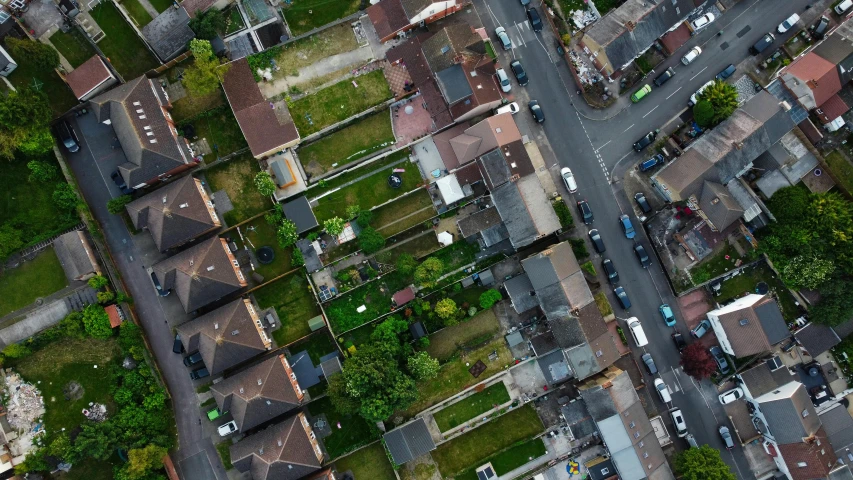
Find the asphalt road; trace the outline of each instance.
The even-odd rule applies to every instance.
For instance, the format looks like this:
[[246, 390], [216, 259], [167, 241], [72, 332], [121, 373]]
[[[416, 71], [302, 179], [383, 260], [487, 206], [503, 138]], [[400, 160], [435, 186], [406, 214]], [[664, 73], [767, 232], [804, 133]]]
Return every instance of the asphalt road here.
[[[670, 338], [672, 329], [664, 324], [658, 310], [661, 303], [673, 306], [681, 333], [688, 332], [663, 272], [655, 262], [645, 271], [632, 252], [633, 241], [626, 238], [618, 222], [619, 214], [628, 213], [638, 228], [631, 203], [622, 190], [618, 179], [643, 156], [630, 147], [640, 136], [666, 123], [685, 109], [690, 95], [729, 64], [737, 64], [749, 55], [748, 48], [767, 32], [775, 31], [774, 50], [798, 29], [779, 36], [774, 29], [793, 12], [801, 12], [810, 1], [790, 0], [783, 3], [764, 0], [743, 0], [690, 40], [635, 88], [647, 83], [669, 66], [674, 66], [677, 74], [661, 88], [656, 88], [640, 103], [631, 105], [608, 120], [596, 121], [581, 117], [573, 102], [584, 102], [575, 93], [577, 88], [565, 61], [556, 55], [554, 35], [547, 26], [542, 33], [532, 33], [521, 3], [473, 1], [488, 32], [500, 25], [506, 28], [513, 43], [512, 51], [499, 51], [501, 65], [507, 67], [512, 59], [521, 59], [530, 80], [525, 88], [514, 82], [510, 97], [525, 110], [517, 115], [521, 130], [536, 139], [544, 132], [561, 166], [569, 166], [578, 180], [579, 188], [574, 200], [587, 199], [597, 219], [592, 226], [598, 229], [607, 248], [603, 256], [612, 259], [620, 275], [620, 285], [625, 288], [633, 304], [630, 311], [620, 309], [613, 295], [608, 295], [619, 319], [638, 316], [651, 343], [643, 349], [632, 348], [636, 360], [645, 352], [651, 353], [665, 381], [674, 392], [672, 405], [664, 406], [654, 394], [657, 409], [662, 413], [673, 437], [672, 421], [665, 412], [670, 408], [680, 408], [684, 414], [688, 428], [700, 444], [708, 444], [723, 452], [723, 457], [741, 479], [752, 477], [741, 447], [726, 453], [717, 431], [719, 426], [729, 424], [722, 406], [718, 401], [716, 388], [708, 381], [697, 383], [679, 369], [679, 355]], [[546, 120], [541, 126], [530, 122], [526, 106], [528, 99], [537, 99], [543, 107]], [[680, 63], [681, 56], [694, 45], [700, 45], [704, 52], [687, 67]], [[636, 240], [651, 254], [651, 244], [639, 227]], [[687, 448], [686, 442], [675, 439], [678, 449]], [[592, 253], [597, 268], [602, 257]], [[540, 15], [546, 13], [540, 5]], [[647, 375], [647, 385], [653, 382]]]

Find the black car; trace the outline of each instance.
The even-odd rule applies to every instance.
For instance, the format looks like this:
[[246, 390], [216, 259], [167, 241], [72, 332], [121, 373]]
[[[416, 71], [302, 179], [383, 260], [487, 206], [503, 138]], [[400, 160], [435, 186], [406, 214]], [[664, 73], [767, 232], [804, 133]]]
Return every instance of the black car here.
[[589, 232], [589, 236], [592, 242], [595, 249], [599, 254], [604, 252], [606, 249], [602, 239], [597, 229], [591, 229]]
[[675, 75], [675, 70], [671, 67], [666, 70], [660, 75], [654, 79], [653, 83], [657, 86], [660, 87]]
[[535, 8], [531, 7], [526, 10], [527, 16], [532, 28], [534, 32], [541, 32], [543, 28], [542, 21], [538, 12]]
[[56, 125], [56, 131], [61, 142], [70, 153], [74, 153], [80, 151], [79, 143], [79, 139], [73, 128], [68, 122], [63, 120]]
[[638, 152], [642, 151], [644, 149], [653, 143], [657, 136], [659, 130], [655, 130], [648, 133], [641, 138], [636, 142], [633, 145], [634, 150]]
[[200, 352], [196, 352], [184, 358], [183, 362], [185, 366], [192, 366], [202, 361], [202, 357]]
[[812, 33], [816, 38], [820, 39], [824, 37], [829, 26], [830, 21], [827, 17], [821, 16], [819, 20], [812, 28]]
[[198, 369], [191, 371], [190, 374], [191, 379], [195, 380], [203, 378], [208, 377], [210, 374], [207, 368], [203, 367]]
[[731, 64], [716, 75], [715, 78], [720, 81], [722, 81], [732, 76], [736, 70], [736, 67], [732, 64]]
[[641, 264], [642, 268], [647, 268], [651, 265], [650, 259], [644, 247], [640, 244], [636, 244], [633, 248], [635, 254]]
[[626, 310], [630, 309], [631, 305], [632, 305], [626, 291], [621, 286], [617, 286], [614, 290], [614, 294], [619, 302], [621, 307]]
[[653, 359], [650, 353], [646, 353], [641, 357], [650, 375], [655, 375], [658, 371], [655, 364]]
[[636, 202], [641, 209], [644, 214], [650, 213], [652, 209], [651, 209], [650, 205], [642, 192], [638, 192], [634, 197]]
[[593, 213], [586, 200], [581, 200], [577, 202], [577, 207], [585, 225], [589, 225], [594, 222], [594, 218]]
[[772, 33], [766, 33], [759, 41], [749, 48], [750, 53], [755, 56], [759, 55], [761, 53], [774, 43], [775, 38]]
[[520, 86], [526, 86], [528, 83], [528, 78], [524, 69], [519, 60], [514, 60], [509, 64]]
[[112, 179], [119, 189], [124, 196], [130, 194], [134, 191], [128, 187], [125, 181], [121, 175], [119, 171], [114, 171], [111, 175]]
[[179, 334], [176, 334], [173, 345], [173, 353], [179, 354], [184, 352], [185, 350], [182, 342], [180, 338]]
[[687, 345], [686, 341], [681, 333], [676, 330], [670, 335], [675, 345], [679, 352], [682, 352]]
[[730, 367], [720, 346], [714, 346], [709, 349], [709, 351], [713, 357], [718, 366], [720, 373], [724, 375], [730, 371]]
[[616, 283], [619, 281], [619, 277], [618, 273], [610, 259], [604, 258], [602, 261], [602, 268], [609, 281], [611, 285]]
[[542, 123], [545, 121], [544, 114], [537, 100], [531, 100], [528, 105], [532, 115], [533, 115], [534, 119], [537, 123]]

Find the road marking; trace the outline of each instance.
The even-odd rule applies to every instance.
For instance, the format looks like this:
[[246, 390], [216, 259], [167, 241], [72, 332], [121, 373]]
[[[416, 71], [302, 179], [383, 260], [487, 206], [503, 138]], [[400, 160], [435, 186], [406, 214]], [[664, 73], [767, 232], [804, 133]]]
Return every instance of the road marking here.
[[666, 99], [668, 99], [674, 95], [683, 88], [681, 87], [678, 88], [678, 89], [673, 92], [673, 93], [666, 97]]
[[690, 78], [690, 82], [691, 81], [697, 77], [699, 75], [705, 70], [708, 68], [707, 65], [706, 67], [699, 71], [697, 74]]
[[631, 125], [625, 129], [622, 133], [625, 133], [632, 128], [635, 124], [633, 124]]
[[680, 390], [683, 391], [684, 389], [680, 382], [679, 378], [678, 380], [678, 375], [676, 371], [673, 366], [671, 366], [671, 370], [673, 374], [674, 380]]
[[610, 140], [604, 144], [597, 149], [600, 150], [607, 146], [612, 140]]
[[642, 117], [644, 118], [646, 117], [659, 107], [659, 106], [660, 105], [656, 106], [646, 114]]

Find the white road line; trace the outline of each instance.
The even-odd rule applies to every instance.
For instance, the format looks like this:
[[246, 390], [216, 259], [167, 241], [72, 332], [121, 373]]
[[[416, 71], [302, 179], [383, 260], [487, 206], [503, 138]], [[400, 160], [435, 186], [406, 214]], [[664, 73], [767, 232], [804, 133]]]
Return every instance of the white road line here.
[[625, 133], [632, 128], [635, 124], [633, 124], [631, 125], [625, 129], [622, 133]]
[[611, 143], [612, 140], [611, 140], [607, 142], [601, 146], [596, 150], [596, 152], [602, 149], [610, 143]]
[[668, 96], [665, 98], [668, 99], [674, 95], [683, 88], [681, 87], [680, 87]]
[[659, 107], [659, 106], [660, 105], [656, 106], [646, 114], [642, 117], [644, 118], [646, 117]]
[[708, 68], [707, 65], [706, 67], [699, 71], [697, 74], [690, 78], [690, 82], [691, 81], [701, 74], [702, 72]]

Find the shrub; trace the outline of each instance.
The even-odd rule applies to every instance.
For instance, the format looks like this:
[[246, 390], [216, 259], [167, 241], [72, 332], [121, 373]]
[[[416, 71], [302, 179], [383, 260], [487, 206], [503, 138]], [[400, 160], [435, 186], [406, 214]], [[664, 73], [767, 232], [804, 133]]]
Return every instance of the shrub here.
[[10, 358], [22, 358], [27, 356], [32, 353], [29, 348], [22, 344], [10, 344], [4, 348], [2, 352], [5, 357]]
[[254, 178], [254, 183], [257, 189], [261, 195], [266, 196], [272, 196], [276, 189], [275, 183], [267, 172], [263, 171], [258, 172]]
[[479, 298], [479, 302], [482, 309], [489, 309], [496, 303], [502, 299], [501, 293], [495, 289], [489, 289], [482, 293]]
[[88, 280], [88, 285], [95, 290], [99, 290], [105, 287], [109, 284], [109, 280], [102, 275], [98, 274]]
[[112, 214], [119, 214], [123, 212], [125, 208], [125, 206], [133, 200], [130, 195], [123, 195], [112, 199], [107, 202], [107, 207], [108, 211]]
[[588, 257], [589, 255], [584, 239], [570, 238], [569, 242], [576, 257], [580, 259]]
[[386, 240], [384, 236], [371, 227], [368, 226], [362, 230], [358, 237], [359, 245], [364, 254], [371, 254], [376, 252], [383, 248], [385, 245]]

